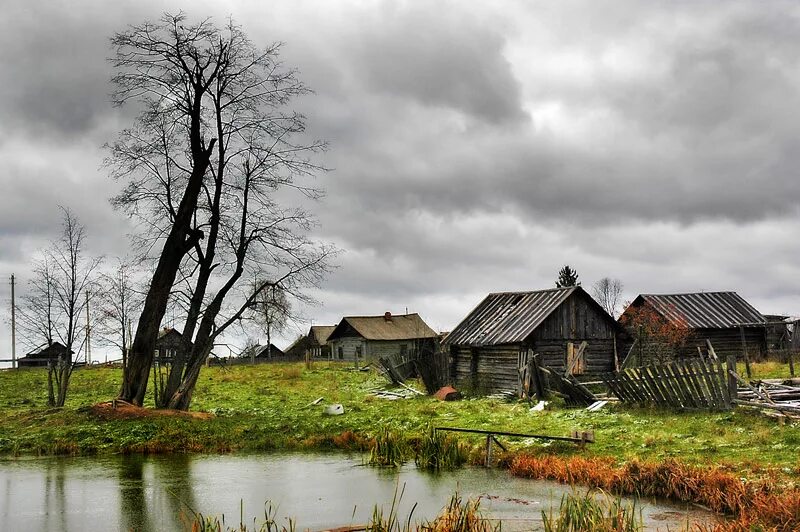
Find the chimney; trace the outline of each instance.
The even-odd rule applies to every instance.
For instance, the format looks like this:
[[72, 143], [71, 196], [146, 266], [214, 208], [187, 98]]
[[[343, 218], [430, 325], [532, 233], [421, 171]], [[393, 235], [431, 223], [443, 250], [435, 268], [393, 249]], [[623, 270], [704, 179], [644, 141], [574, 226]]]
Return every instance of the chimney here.
[[385, 311], [384, 317], [385, 321], [391, 322], [392, 321], [392, 317], [391, 312], [387, 311], [386, 313]]

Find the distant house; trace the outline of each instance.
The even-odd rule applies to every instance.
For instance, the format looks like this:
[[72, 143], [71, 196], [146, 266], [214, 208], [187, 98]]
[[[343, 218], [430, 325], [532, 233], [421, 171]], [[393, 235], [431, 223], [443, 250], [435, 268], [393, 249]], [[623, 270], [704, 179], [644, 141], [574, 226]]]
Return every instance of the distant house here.
[[75, 351], [68, 351], [66, 346], [56, 341], [49, 345], [31, 352], [17, 360], [18, 367], [46, 367], [51, 362], [55, 363], [61, 358], [68, 363], [72, 363], [72, 356]]
[[[562, 374], [569, 365], [574, 375], [594, 375], [615, 370], [617, 355], [617, 343], [625, 333], [617, 322], [588, 294], [579, 286], [536, 291], [491, 293], [471, 312], [462, 320], [444, 340], [444, 347], [449, 350], [451, 358], [451, 377], [457, 386], [468, 386], [488, 392], [496, 391], [519, 390], [519, 372], [532, 354], [539, 354], [539, 363]], [[587, 345], [580, 350], [583, 341]]]
[[[766, 330], [767, 320], [761, 313], [735, 292], [702, 292], [678, 294], [642, 294], [636, 297], [620, 317], [621, 324], [630, 324], [633, 316], [643, 311], [651, 311], [671, 326], [688, 330], [688, 336], [679, 347], [665, 348], [656, 341], [647, 346], [643, 345], [634, 346], [633, 354], [640, 357], [639, 363], [646, 363], [659, 356], [666, 349], [671, 350], [675, 357], [698, 356], [698, 348], [706, 350], [706, 339], [711, 342], [716, 354], [721, 357], [732, 355], [741, 356], [744, 344], [750, 357], [757, 358], [761, 357], [767, 353]], [[631, 330], [631, 339], [637, 338], [637, 330]]]
[[281, 358], [285, 357], [285, 353], [274, 344], [270, 344], [271, 350], [265, 345], [257, 344], [247, 348], [241, 353], [240, 357], [246, 359], [257, 358], [255, 359]]
[[183, 356], [187, 356], [192, 347], [192, 343], [184, 339], [181, 333], [173, 328], [164, 328], [159, 331], [155, 344], [155, 349], [154, 360], [160, 363], [171, 363], [180, 352]]
[[330, 358], [330, 347], [327, 343], [328, 336], [332, 333], [336, 326], [311, 326], [307, 334], [299, 337], [286, 349], [286, 357], [291, 359], [304, 360], [307, 354], [312, 358]]
[[395, 356], [406, 357], [411, 354], [427, 349], [432, 351], [438, 335], [421, 318], [418, 314], [393, 315], [388, 311], [382, 316], [358, 316], [344, 317], [327, 338], [331, 353], [331, 358], [335, 360], [376, 360], [381, 357]]
[[308, 340], [308, 349], [312, 358], [331, 358], [331, 349], [328, 343], [328, 339], [335, 329], [336, 325], [328, 326], [317, 325], [319, 326], [311, 326], [311, 327], [307, 336]]

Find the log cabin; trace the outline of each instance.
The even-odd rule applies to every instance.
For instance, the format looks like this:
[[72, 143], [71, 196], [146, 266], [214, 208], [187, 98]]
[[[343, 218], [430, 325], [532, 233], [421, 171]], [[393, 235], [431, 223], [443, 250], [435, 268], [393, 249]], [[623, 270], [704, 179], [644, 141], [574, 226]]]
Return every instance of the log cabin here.
[[[579, 378], [587, 378], [614, 370], [618, 359], [617, 344], [625, 333], [621, 326], [580, 286], [535, 291], [491, 293], [453, 329], [443, 342], [445, 349], [449, 349], [451, 360], [451, 378], [456, 386], [479, 392], [520, 391], [519, 369], [526, 365], [529, 356], [537, 353], [539, 364], [560, 373], [571, 367], [571, 373]], [[584, 341], [586, 345], [582, 351], [579, 347]]]

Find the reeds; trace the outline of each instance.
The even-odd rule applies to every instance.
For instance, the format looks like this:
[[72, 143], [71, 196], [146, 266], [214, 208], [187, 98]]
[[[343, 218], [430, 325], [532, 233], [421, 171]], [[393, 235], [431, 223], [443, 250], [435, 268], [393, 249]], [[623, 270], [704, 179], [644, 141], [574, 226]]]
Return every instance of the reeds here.
[[657, 463], [632, 461], [619, 466], [610, 458], [597, 458], [520, 455], [511, 460], [510, 469], [514, 475], [537, 479], [547, 479], [569, 484], [579, 484], [598, 488], [617, 495], [651, 496], [701, 504], [716, 512], [733, 516], [730, 520], [709, 525], [697, 525], [696, 529], [706, 531], [732, 532], [741, 530], [790, 531], [800, 530], [800, 490], [796, 488], [779, 491], [772, 481], [747, 482], [717, 467], [707, 468], [691, 466], [672, 460]]
[[448, 504], [440, 515], [432, 521], [421, 525], [417, 530], [428, 532], [499, 532], [501, 528], [501, 522], [494, 523], [482, 517], [479, 508], [479, 500], [468, 499], [464, 502], [457, 492], [451, 498]]
[[557, 516], [553, 516], [553, 509], [549, 514], [542, 510], [543, 526], [544, 532], [582, 532], [586, 531], [601, 532], [637, 532], [643, 530], [643, 522], [641, 514], [641, 510], [637, 511], [634, 503], [625, 505], [619, 497], [613, 498], [597, 499], [592, 492], [583, 494], [573, 493], [564, 495], [561, 500]]
[[415, 462], [418, 468], [429, 470], [451, 469], [461, 466], [468, 460], [468, 450], [454, 437], [441, 431], [436, 431], [434, 427], [429, 425], [418, 443], [415, 455]]
[[396, 467], [400, 467], [410, 457], [410, 450], [408, 444], [402, 436], [392, 431], [387, 428], [383, 428], [375, 438], [370, 448], [370, 452], [368, 462], [371, 465]]

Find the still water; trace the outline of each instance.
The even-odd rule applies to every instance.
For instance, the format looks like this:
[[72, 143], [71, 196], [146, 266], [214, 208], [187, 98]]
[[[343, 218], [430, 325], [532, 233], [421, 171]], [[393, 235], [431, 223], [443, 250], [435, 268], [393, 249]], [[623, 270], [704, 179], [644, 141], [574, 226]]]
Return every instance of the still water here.
[[[438, 474], [425, 473], [409, 465], [398, 471], [363, 466], [360, 457], [307, 454], [274, 454], [266, 455], [206, 455], [133, 456], [0, 460], [0, 531], [155, 531], [186, 530], [185, 520], [192, 509], [207, 515], [224, 516], [226, 525], [238, 526], [242, 514], [244, 523], [263, 523], [265, 500], [277, 508], [278, 524], [288, 524], [287, 517], [295, 519], [298, 530], [314, 530], [367, 522], [376, 504], [383, 506], [387, 515], [396, 491], [403, 491], [399, 514], [404, 519], [416, 504], [411, 518], [418, 520], [435, 517], [456, 490], [465, 497], [480, 497], [484, 515], [503, 520], [503, 530], [535, 530], [541, 527], [541, 511], [556, 505], [570, 488], [556, 483], [518, 479], [502, 471], [473, 468]], [[651, 501], [638, 501], [647, 529], [675, 530], [688, 520], [709, 520], [709, 514], [695, 508]]]

